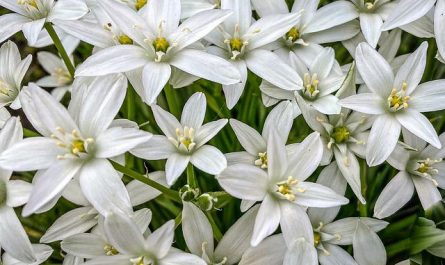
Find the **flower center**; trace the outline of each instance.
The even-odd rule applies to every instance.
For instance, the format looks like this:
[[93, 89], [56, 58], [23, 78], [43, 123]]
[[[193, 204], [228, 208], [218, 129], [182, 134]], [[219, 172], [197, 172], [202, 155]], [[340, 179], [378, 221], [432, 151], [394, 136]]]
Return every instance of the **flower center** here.
[[159, 37], [155, 39], [152, 44], [156, 52], [159, 52], [166, 53], [170, 45], [166, 38], [162, 37]]
[[147, 4], [148, 0], [136, 0], [135, 6], [136, 10], [140, 10], [142, 8]]
[[318, 88], [319, 81], [318, 79], [318, 75], [315, 73], [311, 75], [309, 73], [305, 73], [307, 74], [304, 74], [304, 80], [303, 86], [304, 84], [303, 90], [302, 92], [304, 97], [308, 99], [315, 99], [320, 92]]
[[77, 130], [73, 130], [70, 134], [65, 132], [64, 128], [58, 127], [56, 129], [57, 133], [51, 135], [52, 138], [56, 140], [56, 145], [67, 150], [66, 154], [58, 156], [58, 159], [73, 158], [84, 158], [88, 156], [88, 152], [90, 148], [90, 145], [94, 143], [94, 139], [90, 138], [85, 139], [81, 137], [81, 136]]
[[6, 203], [7, 199], [7, 189], [6, 184], [5, 182], [0, 180], [0, 207]]
[[128, 36], [124, 34], [118, 37], [118, 42], [123, 45], [129, 45], [133, 44], [133, 40]]
[[55, 69], [54, 73], [53, 74], [55, 78], [56, 76], [57, 81], [60, 85], [64, 85], [70, 83], [72, 80], [70, 73], [66, 70], [63, 68], [59, 67]]
[[150, 258], [145, 256], [141, 256], [136, 258], [130, 259], [130, 262], [134, 265], [153, 265], [157, 264], [157, 262]]
[[294, 27], [292, 27], [286, 34], [285, 36], [287, 40], [291, 41], [289, 42], [294, 42], [298, 40], [300, 37], [300, 33], [298, 28]]
[[378, 0], [365, 0], [364, 2], [366, 9], [370, 10], [373, 9], [377, 1]]
[[286, 181], [283, 181], [276, 184], [277, 185], [277, 189], [276, 191], [280, 197], [289, 201], [294, 202], [296, 199], [296, 194], [305, 192], [305, 189], [298, 187], [299, 181], [294, 178], [291, 176], [289, 176]]
[[263, 152], [265, 153], [258, 153], [258, 159], [254, 162], [256, 166], [258, 166], [262, 168], [262, 169], [266, 169], [268, 167], [268, 163], [267, 152]]
[[320, 244], [321, 240], [321, 234], [318, 232], [314, 231], [313, 233], [314, 237], [314, 246], [316, 247]]
[[344, 143], [348, 141], [350, 136], [350, 133], [347, 127], [346, 126], [342, 126], [340, 127], [336, 127], [334, 128], [332, 133], [331, 136], [335, 141], [335, 143]]
[[104, 251], [107, 256], [113, 256], [119, 254], [118, 250], [115, 249], [112, 245], [106, 244], [104, 247]]
[[432, 181], [434, 185], [438, 186], [438, 184], [435, 178], [436, 175], [439, 174], [439, 170], [433, 166], [436, 164], [442, 162], [442, 159], [435, 159], [435, 160], [428, 158], [425, 159], [421, 160], [416, 160], [414, 163], [414, 170], [411, 171], [413, 174], [426, 178], [431, 181]]
[[232, 51], [236, 51], [241, 52], [241, 48], [242, 49], [244, 45], [243, 46], [243, 41], [239, 38], [232, 38], [230, 41], [230, 47]]
[[36, 0], [17, 0], [18, 4], [21, 5], [28, 7], [31, 6], [37, 9], [38, 9], [38, 6]]
[[193, 150], [196, 145], [194, 141], [195, 132], [194, 128], [189, 128], [191, 127], [184, 126], [184, 128], [183, 129], [179, 128], [176, 129], [176, 139], [170, 137], [169, 139], [179, 150], [187, 153]]
[[14, 96], [15, 92], [8, 83], [0, 79], [0, 94], [2, 94], [8, 97]]
[[390, 95], [387, 100], [390, 111], [395, 112], [399, 111], [400, 110], [408, 108], [408, 102], [410, 98], [410, 97], [406, 95], [406, 92], [408, 84], [404, 82], [403, 81], [401, 89], [397, 90], [396, 88], [393, 88]]
[[[225, 42], [227, 44], [232, 56], [231, 57], [232, 60], [235, 60], [239, 58], [244, 52], [247, 42], [238, 37], [236, 37], [238, 34], [239, 33], [235, 33], [235, 37], [231, 38], [232, 39], [226, 39]], [[236, 27], [236, 32], [238, 29], [238, 27]]]

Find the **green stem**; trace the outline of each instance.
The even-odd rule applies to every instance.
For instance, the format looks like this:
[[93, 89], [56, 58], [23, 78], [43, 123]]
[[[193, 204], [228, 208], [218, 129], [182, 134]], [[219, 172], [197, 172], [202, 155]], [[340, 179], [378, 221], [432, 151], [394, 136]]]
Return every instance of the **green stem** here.
[[[361, 188], [361, 192], [364, 198], [366, 199], [367, 187], [367, 168], [366, 164], [364, 160], [363, 159], [360, 163], [360, 172]], [[368, 209], [367, 205], [369, 204], [363, 204], [359, 202], [359, 212], [361, 217], [367, 217], [368, 215]]]
[[23, 128], [23, 135], [26, 137], [35, 137], [40, 136], [39, 134], [33, 131], [26, 128]]
[[173, 89], [170, 84], [167, 83], [164, 89], [165, 94], [168, 106], [170, 111], [174, 116], [179, 117], [180, 113], [179, 106], [178, 108], [177, 100], [174, 94]]
[[135, 171], [110, 160], [111, 163], [116, 170], [132, 178], [150, 186], [160, 191], [174, 201], [179, 203], [183, 203], [182, 202], [177, 192], [166, 187], [154, 181]]
[[182, 220], [182, 212], [180, 212], [175, 219], [175, 229], [181, 224]]
[[72, 78], [73, 77], [74, 79], [75, 72], [75, 68], [68, 55], [63, 45], [54, 28], [51, 23], [45, 23], [45, 25], [44, 26], [54, 43], [54, 44], [63, 60]]
[[220, 241], [223, 236], [222, 233], [216, 224], [210, 212], [207, 212], [205, 213], [211, 225], [213, 231], [214, 237], [217, 241]]
[[126, 104], [127, 110], [127, 119], [133, 121], [135, 121], [135, 98], [134, 94], [133, 87], [130, 85], [127, 90]]
[[408, 238], [403, 240], [402, 240], [393, 244], [389, 245], [386, 249], [388, 257], [390, 258], [398, 254], [409, 250], [411, 244], [410, 243], [410, 239]]
[[187, 182], [190, 187], [191, 188], [193, 189], [198, 188], [198, 184], [195, 175], [193, 164], [189, 163], [187, 167]]

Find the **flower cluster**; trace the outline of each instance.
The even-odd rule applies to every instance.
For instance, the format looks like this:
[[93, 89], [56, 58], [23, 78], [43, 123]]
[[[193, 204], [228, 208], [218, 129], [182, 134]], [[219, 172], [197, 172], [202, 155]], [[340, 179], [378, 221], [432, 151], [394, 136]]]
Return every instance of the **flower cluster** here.
[[[92, 265], [332, 265], [439, 264], [439, 258], [445, 258], [444, 203], [445, 171], [445, 119], [440, 111], [445, 110], [445, 80], [438, 80], [445, 72], [445, 0], [342, 0], [332, 1], [298, 0], [0, 0], [1, 11], [0, 23], [0, 114], [0, 264], [37, 264]], [[420, 42], [416, 38], [436, 38]]]

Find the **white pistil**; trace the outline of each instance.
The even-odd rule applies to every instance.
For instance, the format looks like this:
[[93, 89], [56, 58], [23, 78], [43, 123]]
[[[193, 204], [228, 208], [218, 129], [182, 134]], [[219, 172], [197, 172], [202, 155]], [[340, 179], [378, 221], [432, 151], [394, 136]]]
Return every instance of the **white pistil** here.
[[194, 128], [189, 128], [191, 127], [184, 126], [183, 130], [180, 128], [176, 128], [176, 139], [171, 137], [169, 137], [170, 142], [172, 142], [178, 149], [179, 150], [187, 153], [192, 151], [196, 145], [194, 141], [195, 132]]
[[318, 88], [319, 81], [318, 79], [318, 75], [315, 73], [311, 75], [309, 74], [311, 73], [306, 73], [305, 75], [304, 73], [303, 95], [305, 98], [312, 99], [316, 98], [320, 91]]

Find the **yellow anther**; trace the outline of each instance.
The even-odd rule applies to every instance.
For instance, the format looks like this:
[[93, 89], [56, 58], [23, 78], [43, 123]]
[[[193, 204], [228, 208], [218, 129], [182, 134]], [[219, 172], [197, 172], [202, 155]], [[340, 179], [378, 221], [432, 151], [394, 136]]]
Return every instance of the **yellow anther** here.
[[39, 8], [38, 7], [36, 0], [18, 0], [18, 2], [17, 0], [18, 4], [27, 6], [31, 6], [35, 8]]
[[80, 139], [76, 139], [72, 141], [71, 146], [71, 152], [76, 155], [80, 153], [84, 153], [86, 150], [84, 141]]
[[133, 44], [133, 40], [128, 36], [124, 34], [122, 36], [121, 34], [118, 38], [119, 43], [123, 45], [129, 45]]
[[104, 247], [105, 254], [108, 256], [113, 256], [119, 254], [118, 250], [117, 250], [112, 246], [108, 244], [107, 243]]
[[407, 90], [408, 84], [405, 82], [403, 82], [399, 91], [395, 88], [392, 89], [391, 92], [390, 96], [388, 98], [388, 105], [390, 110], [394, 112], [399, 111], [399, 110], [408, 108], [408, 101], [410, 100], [410, 96], [405, 95]]
[[318, 79], [318, 75], [315, 73], [311, 75], [308, 73], [307, 72], [304, 76], [303, 81], [304, 81], [303, 85], [304, 87], [303, 92], [303, 96], [307, 97], [305, 98], [313, 99], [317, 97], [317, 96], [320, 92], [318, 88], [319, 81]]
[[291, 41], [293, 42], [297, 41], [300, 37], [300, 33], [298, 28], [294, 27], [292, 27], [286, 34], [286, 39]]
[[256, 166], [260, 166], [261, 168], [266, 169], [268, 166], [267, 152], [263, 152], [265, 153], [259, 153], [258, 156], [259, 158], [254, 162]]
[[335, 127], [332, 132], [331, 136], [335, 141], [335, 143], [344, 143], [348, 141], [350, 136], [350, 132], [349, 130], [346, 126], [343, 126], [339, 127]]
[[277, 183], [277, 192], [286, 199], [292, 202], [296, 200], [296, 197], [295, 192], [299, 192], [301, 193], [305, 191], [304, 189], [295, 186], [297, 186], [299, 182], [299, 181], [295, 179], [291, 176], [289, 176], [286, 181], [281, 182]]
[[161, 52], [166, 53], [169, 47], [170, 47], [170, 43], [168, 42], [166, 38], [162, 37], [159, 37], [155, 39], [152, 44], [156, 52]]
[[318, 232], [313, 231], [315, 232], [313, 232], [314, 236], [314, 245], [315, 247], [319, 245], [321, 241], [321, 234]]
[[148, 0], [136, 0], [135, 6], [136, 10], [140, 10], [142, 8], [147, 4]]

